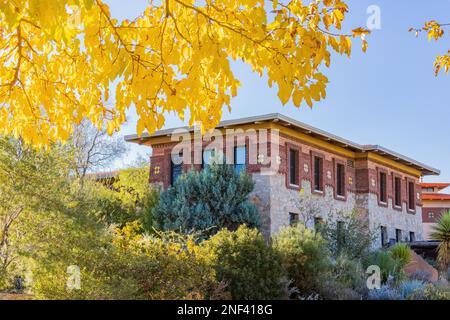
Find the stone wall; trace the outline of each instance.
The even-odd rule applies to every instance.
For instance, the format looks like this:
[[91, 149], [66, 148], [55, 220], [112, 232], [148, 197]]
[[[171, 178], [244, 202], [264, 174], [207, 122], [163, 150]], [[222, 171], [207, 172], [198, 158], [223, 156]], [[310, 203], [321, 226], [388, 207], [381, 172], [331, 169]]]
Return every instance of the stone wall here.
[[334, 191], [332, 187], [326, 186], [324, 195], [321, 196], [311, 193], [311, 183], [307, 180], [302, 180], [302, 192], [297, 190], [287, 189], [285, 182], [285, 177], [282, 175], [273, 175], [267, 176], [259, 174], [253, 174], [252, 176], [255, 183], [255, 188], [251, 197], [252, 201], [256, 204], [260, 212], [262, 233], [267, 237], [277, 234], [282, 227], [289, 226], [289, 214], [294, 213], [299, 215], [300, 220], [305, 221], [309, 228], [314, 226], [314, 217], [306, 216], [304, 212], [301, 212], [302, 204], [298, 201], [301, 199], [310, 199], [319, 209], [318, 216], [325, 220], [337, 216], [338, 212], [348, 213], [352, 212], [355, 207], [356, 201], [355, 193], [349, 192], [345, 201], [336, 200], [334, 196]]
[[323, 196], [317, 195], [311, 192], [311, 183], [307, 180], [302, 180], [302, 192], [286, 188], [285, 177], [281, 175], [266, 176], [259, 174], [252, 174], [255, 185], [251, 200], [256, 203], [261, 215], [261, 229], [266, 238], [276, 235], [281, 228], [289, 225], [289, 214], [294, 213], [299, 215], [300, 220], [305, 221], [308, 227], [314, 227], [314, 217], [305, 216], [301, 209], [300, 198], [310, 198], [320, 210], [317, 216], [325, 220], [330, 219], [336, 219], [342, 214], [348, 214], [355, 210], [367, 217], [371, 231], [378, 237], [373, 246], [377, 248], [381, 247], [381, 226], [387, 227], [388, 239], [396, 239], [396, 229], [402, 230], [402, 241], [410, 241], [410, 232], [414, 232], [417, 240], [423, 240], [423, 234], [421, 216], [422, 207], [417, 207], [415, 214], [408, 212], [404, 202], [402, 211], [392, 209], [392, 202], [390, 198], [388, 207], [379, 207], [377, 195], [371, 194], [357, 194], [349, 192], [345, 201], [336, 200], [334, 196], [334, 189], [327, 185]]
[[363, 195], [367, 198], [369, 221], [371, 230], [375, 231], [377, 236], [376, 245], [377, 247], [381, 247], [381, 232], [380, 227], [382, 226], [387, 227], [388, 240], [391, 239], [396, 239], [396, 229], [402, 230], [402, 241], [410, 241], [410, 232], [414, 232], [416, 240], [423, 240], [422, 215], [422, 207], [418, 206], [417, 205], [415, 214], [409, 212], [407, 209], [406, 203], [403, 202], [402, 211], [392, 209], [392, 199], [389, 199], [388, 207], [379, 206], [377, 196], [373, 194]]

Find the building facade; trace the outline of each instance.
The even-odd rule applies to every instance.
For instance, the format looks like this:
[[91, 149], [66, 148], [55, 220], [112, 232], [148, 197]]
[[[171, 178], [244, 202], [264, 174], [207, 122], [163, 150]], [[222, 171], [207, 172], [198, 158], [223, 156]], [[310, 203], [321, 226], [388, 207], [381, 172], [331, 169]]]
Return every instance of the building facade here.
[[430, 240], [430, 233], [433, 227], [436, 223], [443, 213], [450, 211], [450, 194], [441, 193], [443, 190], [450, 187], [450, 183], [422, 183], [421, 185], [423, 192], [422, 196], [423, 200], [422, 220], [423, 222], [423, 234], [424, 240]]
[[[150, 146], [153, 150], [151, 158], [150, 183], [166, 188], [182, 173], [190, 169], [201, 170], [213, 156], [221, 155], [221, 160], [234, 164], [237, 170], [246, 170], [256, 183], [251, 199], [259, 208], [262, 233], [267, 237], [274, 235], [283, 227], [302, 219], [312, 228], [315, 223], [328, 219], [336, 219], [355, 211], [367, 222], [369, 227], [378, 236], [374, 247], [381, 247], [391, 242], [423, 240], [422, 213], [422, 194], [420, 180], [423, 176], [440, 174], [438, 170], [379, 146], [357, 144], [279, 114], [269, 115], [222, 122], [215, 131], [214, 139], [197, 136], [194, 129], [182, 128], [160, 131], [150, 136], [126, 136], [127, 141]], [[305, 217], [304, 203], [316, 206], [314, 217]], [[184, 147], [179, 146], [183, 137]]]

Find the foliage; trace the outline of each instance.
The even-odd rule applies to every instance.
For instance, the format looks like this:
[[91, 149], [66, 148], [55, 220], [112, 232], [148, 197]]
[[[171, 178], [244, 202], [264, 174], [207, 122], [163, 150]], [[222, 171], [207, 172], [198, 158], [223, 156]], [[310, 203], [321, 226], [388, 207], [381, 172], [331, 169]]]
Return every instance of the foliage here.
[[412, 251], [407, 244], [401, 243], [397, 243], [389, 249], [389, 253], [394, 260], [397, 261], [399, 268], [403, 269], [411, 260], [412, 258]]
[[259, 216], [256, 207], [248, 201], [248, 197], [254, 186], [252, 179], [244, 173], [238, 175], [230, 165], [212, 165], [199, 172], [192, 170], [178, 179], [174, 184], [161, 194], [159, 204], [153, 211], [156, 228], [162, 230], [173, 230], [188, 233], [202, 231], [206, 237], [215, 233], [222, 228], [226, 228], [230, 230], [235, 230], [242, 224], [246, 224], [251, 227], [258, 226]]
[[437, 284], [427, 284], [423, 290], [424, 291], [419, 291], [410, 297], [411, 300], [417, 300], [421, 299], [426, 300], [446, 300], [446, 301], [450, 300], [450, 287], [447, 283], [447, 285]]
[[208, 240], [202, 242], [200, 248], [206, 261], [215, 268], [217, 275], [217, 279], [227, 284], [230, 292], [233, 299], [245, 299], [258, 300], [277, 299], [281, 297], [283, 293], [283, 283], [284, 271], [280, 254], [269, 245], [267, 245], [261, 234], [255, 229], [251, 229], [245, 226], [240, 226], [237, 231], [233, 232], [224, 229], [219, 232]]
[[[350, 55], [353, 37], [363, 37], [369, 32], [359, 27], [348, 34], [340, 31], [349, 7], [341, 0], [324, 0], [304, 4], [300, 1], [272, 1], [272, 6], [264, 1], [222, 0], [213, 2], [175, 0], [151, 1], [139, 17], [121, 21], [111, 16], [109, 6], [100, 0], [75, 0], [53, 1], [16, 0], [3, 2], [0, 6], [1, 51], [0, 56], [0, 97], [0, 129], [3, 134], [16, 134], [37, 147], [69, 139], [74, 126], [86, 118], [100, 129], [105, 121], [108, 134], [118, 130], [127, 119], [126, 110], [135, 104], [138, 116], [137, 129], [139, 136], [145, 128], [150, 133], [163, 126], [165, 112], [173, 112], [183, 119], [187, 108], [191, 117], [190, 124], [201, 122], [204, 128], [211, 128], [218, 124], [224, 106], [230, 106], [230, 99], [237, 94], [239, 83], [231, 68], [230, 60], [241, 60], [261, 76], [267, 74], [270, 86], [277, 83], [280, 100], [284, 104], [292, 98], [295, 105], [300, 106], [303, 99], [309, 106], [325, 97], [328, 78], [320, 71], [330, 64], [331, 52]], [[367, 42], [363, 39], [363, 49], [367, 49]]]
[[332, 256], [336, 258], [341, 254], [345, 254], [349, 259], [365, 259], [370, 254], [372, 245], [376, 235], [368, 229], [367, 222], [355, 211], [348, 213], [338, 212], [336, 217], [331, 217], [321, 228], [321, 232], [324, 238], [327, 242]]
[[401, 278], [401, 269], [398, 262], [386, 250], [380, 250], [372, 254], [368, 261], [367, 265], [375, 265], [380, 267], [381, 273], [381, 277], [382, 283], [386, 283], [393, 276], [395, 280]]
[[[425, 25], [421, 28], [410, 28], [409, 31], [411, 32], [415, 32], [417, 38], [418, 34], [423, 31], [427, 33], [428, 41], [433, 39], [437, 41], [445, 35], [444, 27], [449, 25], [447, 24], [442, 24], [435, 20], [432, 20], [425, 23]], [[450, 67], [450, 51], [446, 54], [437, 56], [434, 63], [435, 69], [435, 74], [437, 77], [441, 70], [445, 70], [445, 73], [448, 74]]]
[[152, 213], [159, 200], [159, 190], [150, 189], [148, 181], [148, 168], [145, 166], [139, 166], [120, 170], [114, 182], [106, 184], [92, 179], [85, 181], [82, 188], [78, 192], [81, 200], [80, 205], [85, 205], [84, 212], [89, 212], [107, 225], [115, 224], [123, 227], [128, 222], [141, 221], [145, 230], [152, 231]]
[[24, 238], [36, 222], [36, 216], [48, 210], [61, 210], [64, 206], [67, 196], [63, 191], [67, 189], [69, 184], [66, 178], [70, 167], [70, 153], [62, 147], [56, 146], [48, 152], [38, 152], [24, 145], [23, 141], [11, 138], [1, 137], [0, 142], [0, 276], [0, 289], [11, 287], [14, 277], [23, 274], [23, 264], [22, 253], [33, 250], [32, 246]]
[[450, 287], [438, 284], [428, 283], [416, 280], [410, 280], [401, 283], [397, 286], [389, 285], [384, 285], [379, 289], [371, 290], [368, 295], [369, 300], [450, 300]]
[[[54, 299], [208, 299], [213, 292], [217, 295], [220, 288], [214, 277], [214, 270], [197, 257], [194, 239], [174, 234], [161, 234], [157, 237], [145, 237], [138, 233], [140, 226], [136, 222], [110, 233], [99, 234], [94, 232], [86, 234], [86, 224], [81, 225], [85, 230], [68, 229], [72, 232], [69, 239], [77, 241], [75, 246], [64, 243], [58, 247], [47, 248], [41, 252], [45, 255], [38, 260], [47, 262], [37, 265], [33, 273], [34, 283], [34, 291], [37, 298]], [[69, 262], [79, 266], [81, 270], [81, 290], [69, 290], [65, 284], [67, 280], [66, 270]], [[94, 246], [92, 241], [96, 241], [98, 245]]]
[[443, 214], [437, 222], [433, 227], [430, 234], [430, 238], [440, 242], [438, 248], [438, 255], [437, 260], [440, 278], [446, 278], [450, 265], [450, 212], [446, 212], [448, 213]]
[[370, 290], [369, 293], [368, 299], [371, 300], [403, 300], [405, 299], [401, 295], [396, 288], [392, 288], [392, 287], [388, 285], [384, 285], [379, 289]]
[[411, 297], [419, 292], [423, 291], [426, 284], [422, 281], [418, 280], [409, 280], [401, 283], [398, 288], [399, 292], [401, 296], [407, 298]]
[[326, 244], [321, 235], [307, 228], [301, 222], [295, 226], [282, 229], [279, 233], [273, 240], [273, 246], [281, 255], [283, 260], [283, 264], [287, 272], [289, 278], [293, 281], [293, 285], [298, 288], [301, 295], [307, 295], [317, 291], [321, 282], [324, 278], [330, 267], [330, 262], [328, 258], [328, 253]]
[[332, 260], [332, 264], [331, 271], [323, 281], [320, 287], [320, 295], [323, 299], [332, 300], [362, 300], [367, 294], [366, 276], [360, 261], [356, 259], [351, 259], [343, 253], [336, 258]]

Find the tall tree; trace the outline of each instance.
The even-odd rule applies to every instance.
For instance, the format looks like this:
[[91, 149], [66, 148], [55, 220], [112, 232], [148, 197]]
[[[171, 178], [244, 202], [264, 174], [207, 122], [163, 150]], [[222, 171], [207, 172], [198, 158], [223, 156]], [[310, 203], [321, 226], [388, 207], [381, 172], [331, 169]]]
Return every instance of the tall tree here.
[[28, 226], [38, 223], [36, 217], [39, 212], [50, 210], [61, 210], [68, 186], [68, 170], [71, 161], [65, 149], [55, 147], [49, 152], [37, 152], [26, 145], [20, 140], [0, 138], [0, 288], [8, 279], [6, 275], [9, 270], [17, 267], [19, 256], [26, 250], [33, 250], [31, 244], [22, 241], [29, 230]]
[[267, 74], [269, 87], [276, 83], [280, 100], [285, 105], [291, 98], [297, 107], [304, 101], [310, 106], [325, 97], [328, 79], [321, 71], [331, 63], [331, 51], [351, 55], [352, 37], [362, 37], [364, 51], [367, 46], [364, 36], [369, 32], [361, 28], [342, 33], [341, 27], [349, 7], [342, 0], [292, 1], [270, 0], [218, 0], [212, 1], [178, 0], [150, 1], [144, 12], [133, 20], [120, 21], [111, 16], [109, 7], [101, 0], [21, 0], [9, 1], [1, 0], [0, 8], [0, 133], [20, 135], [26, 142], [38, 147], [69, 139], [75, 125], [86, 118], [99, 128], [105, 123], [109, 134], [117, 131], [126, 120], [126, 110], [134, 104], [138, 116], [137, 131], [139, 135], [146, 129], [151, 133], [164, 125], [164, 112], [173, 112], [183, 119], [187, 109], [190, 115], [190, 125], [199, 120], [204, 128], [214, 127], [219, 122], [223, 106], [230, 106], [231, 97], [235, 96], [240, 83], [230, 67], [230, 60], [242, 60], [260, 75]]
[[74, 153], [75, 167], [76, 174], [82, 183], [86, 175], [89, 172], [105, 168], [113, 164], [113, 162], [123, 155], [126, 150], [125, 142], [121, 136], [115, 134], [113, 137], [109, 137], [105, 129], [102, 128], [99, 130], [92, 125], [89, 121], [85, 120], [76, 126], [71, 139]]

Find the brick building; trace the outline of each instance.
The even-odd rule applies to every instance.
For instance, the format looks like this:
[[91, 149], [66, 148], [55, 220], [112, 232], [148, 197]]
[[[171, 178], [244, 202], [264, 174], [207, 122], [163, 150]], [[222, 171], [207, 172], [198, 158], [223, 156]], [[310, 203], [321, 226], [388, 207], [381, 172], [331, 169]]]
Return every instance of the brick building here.
[[[193, 168], [199, 170], [210, 161], [211, 157], [221, 154], [223, 158], [234, 163], [236, 170], [246, 170], [253, 178], [255, 186], [251, 199], [258, 207], [261, 216], [262, 232], [267, 237], [277, 233], [279, 229], [302, 217], [298, 204], [299, 195], [307, 196], [318, 205], [320, 211], [315, 218], [316, 222], [325, 219], [339, 219], [339, 212], [347, 213], [356, 210], [368, 221], [369, 227], [379, 235], [374, 247], [380, 247], [391, 241], [411, 241], [423, 239], [422, 216], [422, 195], [420, 180], [423, 176], [440, 174], [438, 170], [377, 145], [360, 145], [315, 128], [280, 114], [268, 115], [221, 122], [214, 134], [214, 139], [202, 137], [194, 129], [182, 128], [159, 131], [150, 136], [126, 136], [127, 141], [152, 147], [150, 183], [167, 188], [181, 173]], [[220, 135], [225, 136], [226, 144], [220, 144]], [[181, 150], [180, 143], [183, 138], [186, 142]]]
[[445, 194], [440, 191], [450, 187], [450, 183], [421, 183], [422, 190], [423, 194], [422, 193], [423, 207], [422, 212], [423, 230], [423, 234], [424, 240], [432, 240], [429, 238], [429, 234], [433, 226], [443, 213], [450, 211], [450, 194]]

